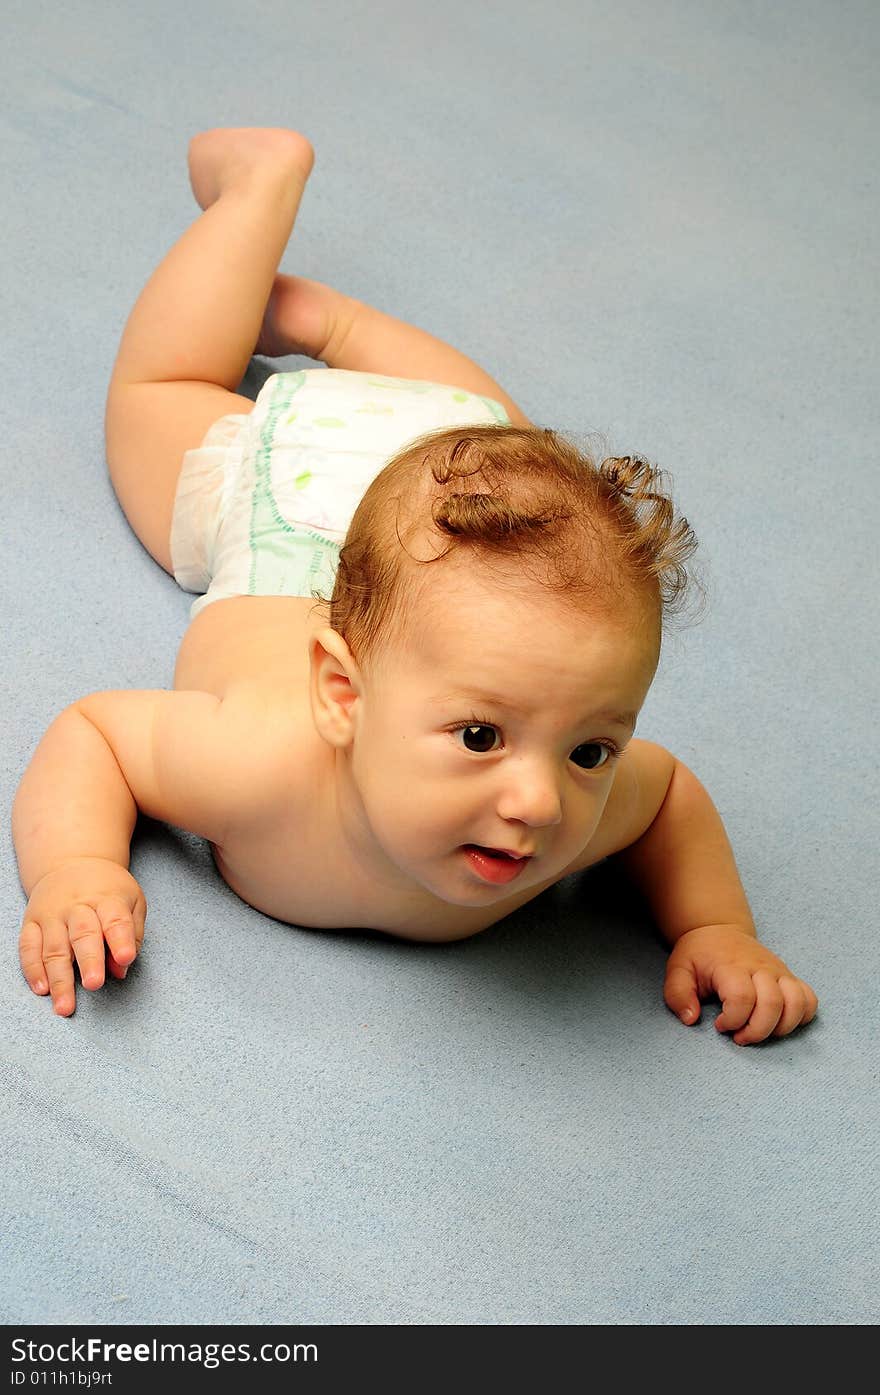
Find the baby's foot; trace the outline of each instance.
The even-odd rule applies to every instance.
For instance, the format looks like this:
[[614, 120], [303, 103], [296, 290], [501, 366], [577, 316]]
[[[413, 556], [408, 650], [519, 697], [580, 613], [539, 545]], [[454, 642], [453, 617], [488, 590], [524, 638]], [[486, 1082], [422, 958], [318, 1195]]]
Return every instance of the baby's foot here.
[[201, 208], [207, 209], [231, 183], [262, 168], [297, 179], [304, 185], [314, 165], [314, 150], [306, 135], [286, 128], [217, 128], [197, 134], [189, 143], [188, 152], [189, 177], [194, 195]]

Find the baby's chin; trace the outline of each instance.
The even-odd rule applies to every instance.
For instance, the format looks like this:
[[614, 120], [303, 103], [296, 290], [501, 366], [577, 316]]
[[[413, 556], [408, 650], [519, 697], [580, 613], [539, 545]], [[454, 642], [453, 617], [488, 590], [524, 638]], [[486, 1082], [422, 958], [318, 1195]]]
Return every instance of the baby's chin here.
[[507, 898], [521, 886], [521, 878], [513, 884], [495, 884], [479, 880], [469, 871], [461, 850], [456, 850], [439, 871], [434, 868], [423, 870], [423, 874], [417, 878], [424, 889], [443, 903], [452, 906], [477, 909], [487, 907]]
[[455, 894], [446, 889], [442, 890], [426, 887], [440, 900], [445, 904], [466, 909], [470, 908], [475, 909], [489, 906], [502, 899], [504, 888], [500, 887], [487, 886], [483, 888], [477, 888], [475, 893], [469, 894], [465, 893]]

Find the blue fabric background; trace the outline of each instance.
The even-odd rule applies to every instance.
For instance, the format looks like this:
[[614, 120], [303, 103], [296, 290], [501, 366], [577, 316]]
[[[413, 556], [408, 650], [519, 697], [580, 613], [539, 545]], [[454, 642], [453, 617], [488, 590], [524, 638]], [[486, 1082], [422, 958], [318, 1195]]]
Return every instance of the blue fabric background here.
[[878, 200], [875, 180], [879, 15], [875, 3], [602, 0], [301, 3], [297, 0], [6, 3], [0, 92], [2, 184], [2, 806], [6, 814], [31, 751], [58, 710], [95, 688], [168, 686], [191, 600], [143, 552], [114, 501], [102, 451], [105, 390], [123, 324], [147, 276], [197, 212], [185, 174], [188, 137], [212, 125], [295, 125], [314, 140], [318, 161], [282, 268], [326, 281], [443, 336], [486, 366], [536, 422], [646, 455], [670, 473], [675, 497], [697, 531], [708, 602], [702, 619], [671, 634], [638, 729], [693, 767], [723, 814], [763, 938], [817, 988], [822, 1008], [811, 1028], [759, 1048], [740, 1049], [713, 1031], [714, 1005], [690, 1031], [661, 1002], [665, 948], [612, 867], [567, 881], [474, 941], [437, 948], [286, 927], [246, 907], [219, 879], [203, 842], [155, 823], [138, 828], [132, 864], [149, 897], [148, 943], [134, 971], [58, 1020], [17, 972], [16, 933], [24, 905], [7, 822], [2, 841], [2, 1320], [7, 1323], [868, 1324], [878, 1320], [877, 681]]

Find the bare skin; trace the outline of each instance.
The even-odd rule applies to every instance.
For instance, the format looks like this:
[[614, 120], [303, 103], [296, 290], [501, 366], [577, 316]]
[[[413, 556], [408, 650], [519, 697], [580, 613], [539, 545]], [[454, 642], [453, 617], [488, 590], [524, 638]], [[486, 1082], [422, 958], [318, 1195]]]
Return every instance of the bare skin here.
[[[656, 670], [657, 629], [637, 610], [585, 622], [541, 595], [522, 594], [514, 608], [487, 583], [450, 567], [429, 597], [425, 633], [409, 653], [364, 670], [310, 598], [243, 596], [210, 603], [188, 628], [177, 656], [173, 690], [93, 693], [66, 709], [49, 728], [21, 781], [12, 816], [21, 880], [29, 898], [20, 935], [20, 962], [29, 985], [64, 1017], [76, 1008], [75, 969], [87, 990], [125, 975], [143, 941], [147, 901], [128, 869], [130, 837], [139, 811], [208, 838], [220, 873], [243, 900], [274, 917], [301, 927], [369, 928], [414, 940], [455, 940], [480, 932], [564, 877], [616, 854], [646, 895], [671, 950], [664, 992], [669, 1007], [687, 1024], [698, 1020], [701, 1000], [716, 994], [724, 1004], [715, 1025], [742, 1045], [786, 1034], [815, 1016], [817, 995], [759, 940], [723, 827], [705, 789], [668, 750], [630, 735]], [[444, 383], [500, 401], [514, 423], [529, 425], [522, 411], [481, 367], [448, 344], [320, 283], [277, 273], [315, 158], [309, 140], [297, 131], [251, 129], [206, 131], [189, 143], [189, 180], [202, 213], [162, 261], [132, 310], [119, 347], [107, 397], [106, 432], [110, 476], [131, 526], [153, 557], [170, 572], [170, 525], [181, 459], [220, 415], [251, 412], [253, 403], [236, 392], [252, 354], [305, 354], [332, 367]], [[470, 850], [476, 845], [522, 856], [514, 880], [500, 884]], [[498, 695], [498, 710], [476, 719], [461, 691], [470, 687]], [[467, 605], [456, 608], [457, 589], [466, 583]], [[486, 749], [467, 746], [478, 733]]]

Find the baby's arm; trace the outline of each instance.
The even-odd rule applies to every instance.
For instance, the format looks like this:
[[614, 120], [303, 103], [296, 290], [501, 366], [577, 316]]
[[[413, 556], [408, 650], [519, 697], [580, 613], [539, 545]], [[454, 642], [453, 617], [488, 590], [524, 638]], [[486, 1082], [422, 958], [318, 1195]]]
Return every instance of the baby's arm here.
[[74, 959], [85, 988], [99, 988], [105, 980], [105, 959], [111, 975], [122, 978], [137, 954], [143, 936], [146, 902], [138, 884], [128, 871], [130, 842], [138, 811], [220, 842], [236, 789], [222, 753], [241, 748], [219, 699], [205, 692], [108, 691], [83, 698], [61, 713], [47, 730], [22, 778], [13, 806], [13, 834], [22, 884], [29, 898], [20, 935], [20, 959], [29, 985], [37, 994], [51, 993], [55, 1012], [67, 1016], [75, 1010]]
[[789, 970], [785, 963], [759, 942], [755, 925], [720, 815], [698, 778], [668, 751], [649, 742], [634, 742], [628, 780], [631, 807], [639, 810], [631, 826], [645, 830], [615, 856], [647, 900], [658, 928], [672, 948], [667, 967], [664, 991], [665, 1002], [688, 1026], [699, 1020], [701, 1000], [715, 994], [723, 1004], [714, 1026], [720, 1031], [732, 1032], [736, 1044], [751, 1044], [772, 1036], [783, 1036], [813, 1019], [819, 1003], [812, 988]]

